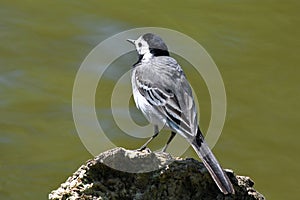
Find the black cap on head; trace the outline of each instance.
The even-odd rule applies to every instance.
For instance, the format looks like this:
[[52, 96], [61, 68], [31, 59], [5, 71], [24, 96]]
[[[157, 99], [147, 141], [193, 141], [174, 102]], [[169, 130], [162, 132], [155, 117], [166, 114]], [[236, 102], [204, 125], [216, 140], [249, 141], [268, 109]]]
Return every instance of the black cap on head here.
[[162, 39], [162, 38], [157, 35], [156, 35], [152, 33], [147, 33], [143, 35], [143, 39], [148, 42], [149, 48], [165, 50], [166, 51], [168, 51], [168, 49], [166, 45]]
[[152, 33], [147, 33], [142, 36], [144, 40], [148, 43], [150, 51], [156, 56], [162, 56], [160, 55], [169, 56], [169, 54], [167, 46], [164, 42], [161, 37]]

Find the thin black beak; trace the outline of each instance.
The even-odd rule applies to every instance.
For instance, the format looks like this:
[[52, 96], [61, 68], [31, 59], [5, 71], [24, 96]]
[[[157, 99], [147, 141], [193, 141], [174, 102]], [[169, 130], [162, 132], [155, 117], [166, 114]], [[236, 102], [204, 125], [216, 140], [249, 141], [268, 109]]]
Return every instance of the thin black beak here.
[[127, 39], [127, 41], [134, 45], [135, 45], [135, 40], [129, 39]]

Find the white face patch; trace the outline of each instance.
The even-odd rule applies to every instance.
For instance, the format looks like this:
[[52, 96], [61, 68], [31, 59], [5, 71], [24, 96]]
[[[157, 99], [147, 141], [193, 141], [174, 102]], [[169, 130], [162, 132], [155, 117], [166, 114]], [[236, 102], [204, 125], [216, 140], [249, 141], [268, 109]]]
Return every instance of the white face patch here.
[[140, 37], [136, 40], [135, 41], [136, 51], [137, 49], [138, 54], [142, 55], [150, 53], [149, 46], [147, 42], [142, 38], [142, 36]]

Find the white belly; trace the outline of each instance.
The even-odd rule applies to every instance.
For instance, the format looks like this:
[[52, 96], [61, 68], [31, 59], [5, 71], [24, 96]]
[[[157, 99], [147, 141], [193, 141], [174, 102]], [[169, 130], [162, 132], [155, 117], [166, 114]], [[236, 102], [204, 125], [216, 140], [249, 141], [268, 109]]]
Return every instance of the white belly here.
[[[152, 108], [152, 107], [144, 97], [144, 95], [143, 97], [135, 86], [135, 84], [132, 84], [132, 85], [133, 93], [134, 100], [137, 108], [141, 110], [143, 114], [150, 123], [154, 125], [158, 125], [160, 127], [164, 127], [164, 126], [166, 122], [166, 118], [162, 115], [155, 109]], [[134, 74], [133, 74], [132, 78], [132, 82], [135, 81]]]

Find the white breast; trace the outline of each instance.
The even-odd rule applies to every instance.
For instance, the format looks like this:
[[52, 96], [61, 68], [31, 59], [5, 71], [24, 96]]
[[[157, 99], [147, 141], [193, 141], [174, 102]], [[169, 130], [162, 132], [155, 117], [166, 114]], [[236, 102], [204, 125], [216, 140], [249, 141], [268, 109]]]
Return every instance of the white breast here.
[[151, 104], [149, 104], [145, 97], [141, 95], [136, 86], [135, 71], [136, 70], [133, 70], [132, 77], [131, 82], [132, 80], [132, 87], [134, 100], [137, 108], [141, 110], [143, 114], [150, 123], [154, 125], [159, 125], [157, 126], [162, 127], [164, 126], [166, 122], [166, 118], [162, 115], [154, 108], [153, 108]]

